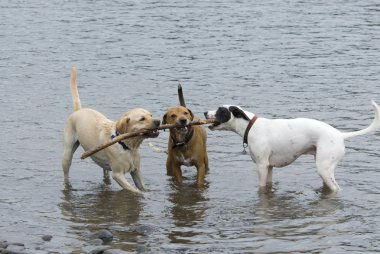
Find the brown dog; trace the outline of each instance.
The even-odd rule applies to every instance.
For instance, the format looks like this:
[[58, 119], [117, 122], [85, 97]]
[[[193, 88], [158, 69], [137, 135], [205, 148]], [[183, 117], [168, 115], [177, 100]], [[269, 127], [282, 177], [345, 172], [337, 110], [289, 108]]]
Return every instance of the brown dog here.
[[203, 186], [205, 174], [208, 169], [208, 159], [206, 147], [206, 141], [207, 137], [205, 129], [201, 126], [193, 126], [187, 127], [185, 126], [194, 119], [194, 115], [189, 109], [184, 106], [185, 104], [183, 99], [182, 90], [179, 84], [178, 90], [181, 106], [170, 108], [163, 117], [162, 124], [177, 124], [184, 127], [171, 129], [168, 144], [168, 155], [166, 164], [167, 170], [167, 174], [174, 176], [176, 181], [181, 184], [182, 180], [182, 174], [181, 167], [182, 165], [189, 166], [195, 166], [197, 169], [197, 182], [198, 186]]

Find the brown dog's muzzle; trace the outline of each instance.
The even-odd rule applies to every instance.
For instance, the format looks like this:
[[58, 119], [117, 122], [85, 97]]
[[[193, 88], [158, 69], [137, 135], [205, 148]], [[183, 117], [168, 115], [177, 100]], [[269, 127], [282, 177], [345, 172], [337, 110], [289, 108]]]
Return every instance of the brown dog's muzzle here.
[[181, 117], [177, 123], [178, 124], [184, 126], [188, 124], [188, 119], [184, 117]]

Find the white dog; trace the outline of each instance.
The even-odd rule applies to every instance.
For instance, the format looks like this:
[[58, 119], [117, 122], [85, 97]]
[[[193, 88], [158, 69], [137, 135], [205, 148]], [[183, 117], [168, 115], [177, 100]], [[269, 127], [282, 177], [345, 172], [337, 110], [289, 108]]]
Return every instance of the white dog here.
[[[71, 81], [71, 89], [74, 107], [74, 112], [69, 116], [66, 127], [64, 131], [64, 152], [62, 160], [62, 166], [64, 173], [65, 180], [68, 180], [69, 170], [73, 155], [80, 144], [86, 151], [106, 142], [123, 133], [156, 128], [160, 125], [160, 120], [153, 119], [151, 114], [146, 110], [139, 108], [132, 109], [126, 113], [117, 121], [113, 122], [97, 111], [87, 108], [81, 108], [81, 105], [76, 83], [76, 71], [73, 66]], [[96, 153], [90, 157], [106, 172], [112, 169], [112, 178], [123, 188], [138, 193], [146, 190], [142, 177], [140, 166], [140, 157], [138, 149], [143, 140], [148, 137], [157, 137], [159, 132], [152, 132], [151, 134], [123, 140]], [[124, 174], [128, 172], [130, 173], [137, 188], [131, 186], [125, 178]]]
[[215, 111], [204, 112], [207, 119], [215, 119], [220, 122], [209, 127], [212, 130], [227, 130], [235, 132], [244, 138], [244, 144], [248, 144], [251, 157], [258, 167], [259, 185], [263, 187], [272, 182], [272, 168], [286, 166], [292, 163], [302, 154], [310, 154], [314, 155], [316, 163], [317, 171], [324, 182], [333, 192], [337, 192], [340, 188], [335, 180], [334, 173], [335, 168], [344, 155], [345, 151], [344, 139], [366, 134], [375, 130], [380, 126], [380, 107], [372, 100], [375, 113], [374, 120], [370, 126], [362, 130], [348, 133], [342, 132], [323, 122], [311, 119], [302, 118], [292, 119], [274, 119], [258, 118], [252, 113], [245, 111], [237, 106], [232, 106], [228, 105], [220, 107]]

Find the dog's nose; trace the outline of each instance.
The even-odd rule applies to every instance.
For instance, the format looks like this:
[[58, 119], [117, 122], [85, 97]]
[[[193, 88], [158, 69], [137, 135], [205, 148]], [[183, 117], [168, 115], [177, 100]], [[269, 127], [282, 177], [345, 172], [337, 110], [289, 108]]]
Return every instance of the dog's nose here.
[[180, 121], [179, 121], [181, 125], [186, 125], [187, 123], [187, 119], [180, 119]]
[[154, 124], [158, 127], [160, 124], [160, 120], [156, 119], [154, 120]]

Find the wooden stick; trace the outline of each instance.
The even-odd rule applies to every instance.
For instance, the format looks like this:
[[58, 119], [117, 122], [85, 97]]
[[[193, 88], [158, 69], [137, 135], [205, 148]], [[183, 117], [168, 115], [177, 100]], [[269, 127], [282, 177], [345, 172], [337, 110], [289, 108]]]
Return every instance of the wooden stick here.
[[189, 124], [188, 124], [184, 126], [175, 124], [169, 124], [161, 125], [158, 127], [154, 129], [148, 129], [137, 132], [125, 133], [120, 135], [116, 137], [110, 141], [100, 145], [97, 147], [93, 149], [89, 150], [82, 154], [81, 159], [85, 159], [90, 156], [122, 140], [134, 137], [148, 135], [146, 134], [150, 134], [153, 132], [166, 129], [179, 128], [186, 127], [194, 125], [201, 125], [208, 124], [217, 123], [217, 121], [213, 119], [209, 119], [199, 120], [201, 119], [190, 122]]

